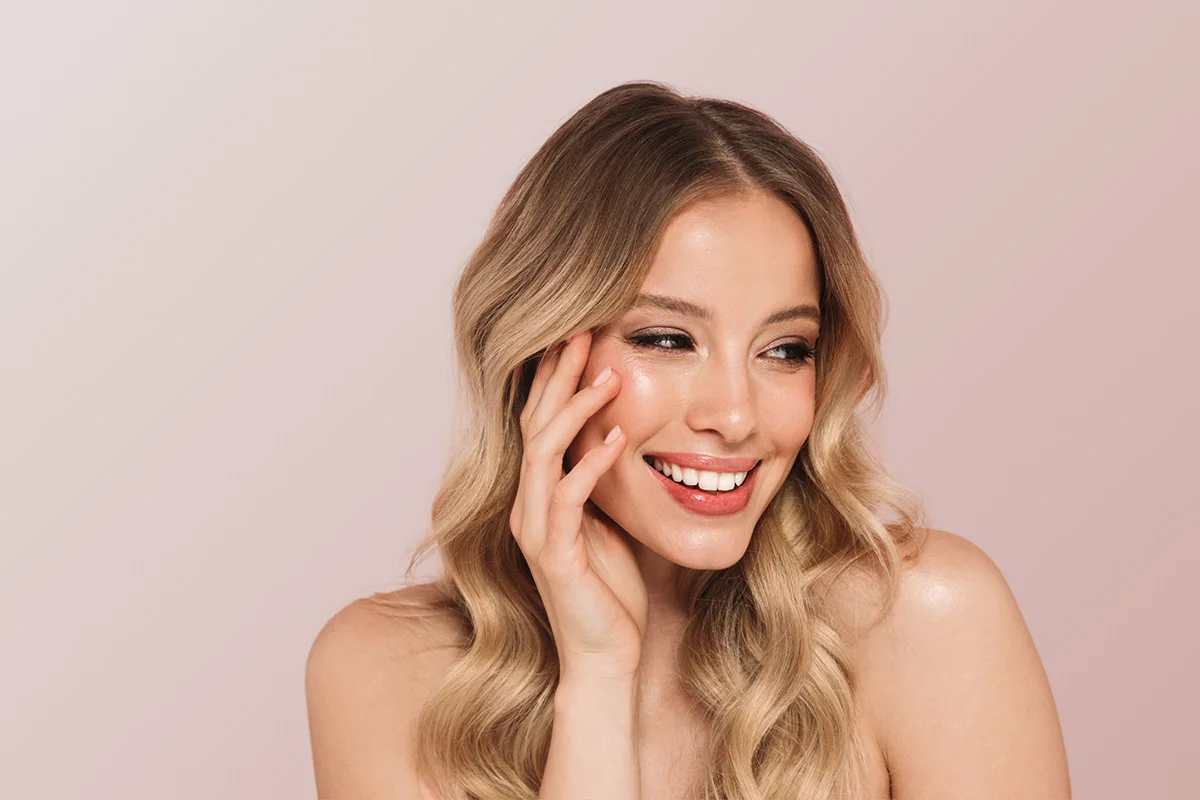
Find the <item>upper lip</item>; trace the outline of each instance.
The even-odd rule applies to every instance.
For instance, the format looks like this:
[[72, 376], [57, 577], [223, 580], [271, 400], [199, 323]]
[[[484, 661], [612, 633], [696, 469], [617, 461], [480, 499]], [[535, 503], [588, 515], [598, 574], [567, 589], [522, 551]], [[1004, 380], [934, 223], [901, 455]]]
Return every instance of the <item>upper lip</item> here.
[[698, 453], [680, 452], [656, 452], [645, 454], [651, 457], [655, 457], [683, 467], [720, 472], [748, 472], [758, 463], [758, 459], [742, 457], [724, 457]]

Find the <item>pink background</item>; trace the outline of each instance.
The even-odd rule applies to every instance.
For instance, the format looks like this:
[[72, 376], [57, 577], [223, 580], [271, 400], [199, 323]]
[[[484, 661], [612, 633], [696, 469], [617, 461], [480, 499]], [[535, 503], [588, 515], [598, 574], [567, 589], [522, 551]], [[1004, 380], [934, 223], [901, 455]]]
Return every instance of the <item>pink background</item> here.
[[879, 433], [891, 466], [927, 497], [934, 525], [976, 541], [1007, 575], [1043, 657], [1060, 708], [1076, 798], [1198, 797], [1196, 612], [1200, 608], [1196, 340], [1196, 187], [1200, 172], [1200, 28], [1196, 3], [789, 3], [428, 4], [424, 3], [222, 2], [14, 4], [0, 25], [0, 517], [4, 553], [0, 560], [0, 771], [8, 797], [175, 798], [314, 796], [302, 685], [305, 654], [321, 623], [352, 598], [395, 584], [425, 524], [451, 435], [450, 286], [510, 180], [554, 128], [598, 91], [644, 77], [762, 107], [819, 150], [837, 174], [892, 308], [885, 341], [892, 390]]

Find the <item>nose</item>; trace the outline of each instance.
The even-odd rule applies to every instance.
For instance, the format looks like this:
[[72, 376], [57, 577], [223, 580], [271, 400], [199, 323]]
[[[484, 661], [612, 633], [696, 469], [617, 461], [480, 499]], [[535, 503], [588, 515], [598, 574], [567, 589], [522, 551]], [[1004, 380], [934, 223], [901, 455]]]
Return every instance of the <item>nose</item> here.
[[733, 444], [744, 441], [756, 431], [758, 424], [754, 387], [750, 373], [744, 359], [715, 354], [700, 365], [689, 385], [690, 396], [687, 402], [686, 423], [696, 432], [713, 431], [728, 443]]

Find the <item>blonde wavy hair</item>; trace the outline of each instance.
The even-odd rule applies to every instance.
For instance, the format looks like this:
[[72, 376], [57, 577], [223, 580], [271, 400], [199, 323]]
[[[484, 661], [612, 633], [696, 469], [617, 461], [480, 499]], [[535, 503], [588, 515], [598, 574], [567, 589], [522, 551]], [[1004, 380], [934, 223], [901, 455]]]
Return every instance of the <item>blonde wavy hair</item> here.
[[601, 93], [560, 126], [518, 174], [458, 281], [453, 296], [455, 342], [461, 373], [456, 446], [432, 507], [432, 528], [414, 552], [409, 570], [435, 547], [442, 558], [441, 601], [421, 605], [386, 592], [371, 598], [389, 609], [444, 615], [458, 624], [463, 654], [425, 705], [418, 720], [418, 757], [424, 778], [445, 798], [536, 798], [548, 751], [558, 667], [550, 625], [532, 576], [508, 527], [523, 453], [519, 418], [540, 356], [549, 346], [584, 328], [597, 329], [623, 315], [641, 286], [667, 222], [691, 200], [724, 192], [769, 191], [792, 207], [811, 231], [821, 275], [821, 331], [816, 350], [815, 422], [792, 471], [758, 521], [748, 550], [737, 564], [717, 571], [683, 570], [680, 586], [692, 609], [678, 656], [680, 681], [711, 727], [707, 774], [695, 793], [707, 799], [860, 797], [866, 759], [854, 721], [855, 670], [825, 591], [834, 577], [856, 564], [886, 589], [880, 619], [894, 601], [900, 566], [926, 512], [917, 496], [889, 478], [870, 447], [858, 406], [869, 395], [877, 417], [886, 391], [880, 344], [884, 310], [879, 286], [861, 253], [848, 212], [829, 170], [815, 152], [768, 116], [745, 105], [718, 99], [687, 97], [661, 82], [630, 82]]

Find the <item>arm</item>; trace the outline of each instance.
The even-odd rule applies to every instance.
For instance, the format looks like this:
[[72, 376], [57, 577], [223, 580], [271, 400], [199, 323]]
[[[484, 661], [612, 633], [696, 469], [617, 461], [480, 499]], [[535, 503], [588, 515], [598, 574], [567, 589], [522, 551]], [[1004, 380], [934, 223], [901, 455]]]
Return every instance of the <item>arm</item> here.
[[641, 796], [636, 744], [636, 680], [591, 680], [566, 676], [556, 690], [554, 702], [554, 721], [548, 758], [539, 796], [540, 800], [579, 800], [623, 798], [635, 800]]
[[1011, 591], [997, 567], [984, 552], [964, 538], [934, 530], [917, 566], [903, 577], [895, 611], [869, 636], [863, 689], [875, 710], [896, 800], [971, 798], [975, 800], [1065, 800], [1071, 796], [1064, 742], [1046, 673]]

